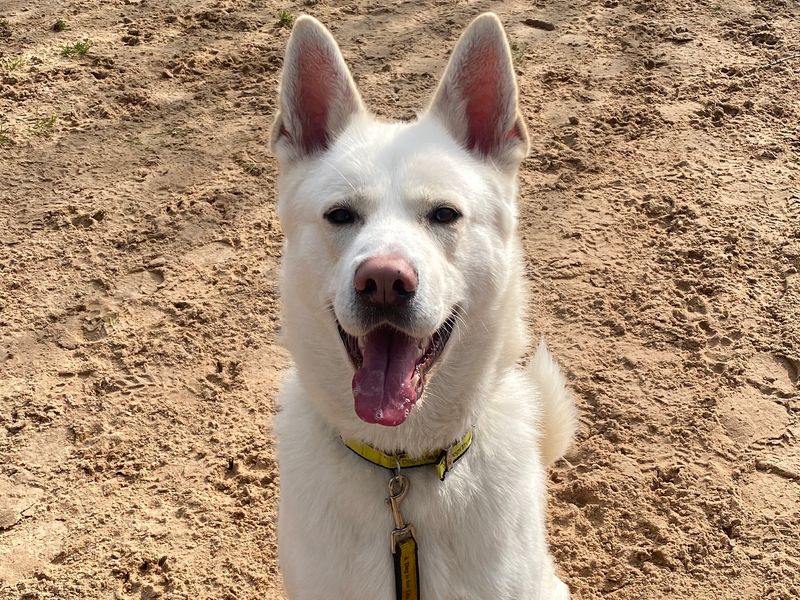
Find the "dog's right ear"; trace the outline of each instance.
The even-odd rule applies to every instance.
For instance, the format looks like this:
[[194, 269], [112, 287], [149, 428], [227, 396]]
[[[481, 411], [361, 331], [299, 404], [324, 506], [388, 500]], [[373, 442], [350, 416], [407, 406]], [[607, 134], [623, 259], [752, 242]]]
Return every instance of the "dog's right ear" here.
[[282, 161], [291, 161], [305, 158], [325, 150], [345, 128], [355, 114], [364, 111], [363, 103], [347, 66], [336, 42], [327, 29], [319, 21], [305, 14], [296, 20], [287, 45], [279, 93], [279, 111], [272, 129], [271, 142], [273, 154]]

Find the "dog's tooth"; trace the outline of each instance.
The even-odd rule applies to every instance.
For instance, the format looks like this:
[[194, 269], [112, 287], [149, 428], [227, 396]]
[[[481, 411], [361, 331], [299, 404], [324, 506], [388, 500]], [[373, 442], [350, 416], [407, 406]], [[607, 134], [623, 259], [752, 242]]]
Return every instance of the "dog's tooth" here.
[[419, 395], [421, 391], [422, 387], [422, 380], [419, 368], [417, 368], [414, 375], [411, 380], [412, 385]]

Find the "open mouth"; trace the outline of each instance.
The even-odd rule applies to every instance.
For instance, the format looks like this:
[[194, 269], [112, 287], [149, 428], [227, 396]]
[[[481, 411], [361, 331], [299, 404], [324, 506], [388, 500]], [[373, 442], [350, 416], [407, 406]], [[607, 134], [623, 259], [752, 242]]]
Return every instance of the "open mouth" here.
[[349, 335], [336, 321], [341, 338], [355, 369], [352, 384], [356, 414], [365, 422], [390, 426], [397, 426], [404, 422], [417, 400], [422, 396], [427, 376], [443, 352], [455, 326], [456, 318], [454, 313], [427, 339], [414, 338], [386, 323], [375, 328], [362, 337]]

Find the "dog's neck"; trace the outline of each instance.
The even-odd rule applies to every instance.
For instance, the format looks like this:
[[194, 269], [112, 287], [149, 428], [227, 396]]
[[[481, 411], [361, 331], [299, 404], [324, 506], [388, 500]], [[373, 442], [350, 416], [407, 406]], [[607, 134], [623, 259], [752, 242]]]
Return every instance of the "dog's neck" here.
[[424, 411], [419, 411], [420, 418], [414, 419], [410, 418], [400, 426], [394, 427], [384, 427], [369, 425], [365, 427], [357, 426], [346, 429], [354, 433], [348, 435], [339, 429], [332, 429], [332, 434], [347, 439], [355, 439], [388, 454], [403, 454], [413, 457], [419, 457], [448, 447], [458, 440], [463, 438], [466, 432], [481, 422], [478, 415], [465, 414], [447, 423], [433, 424], [425, 422], [426, 418]]

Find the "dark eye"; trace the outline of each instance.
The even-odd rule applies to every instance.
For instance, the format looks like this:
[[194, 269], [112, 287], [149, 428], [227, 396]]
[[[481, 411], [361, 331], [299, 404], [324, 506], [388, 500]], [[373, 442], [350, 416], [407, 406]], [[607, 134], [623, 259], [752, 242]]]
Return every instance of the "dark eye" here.
[[356, 216], [354, 212], [347, 208], [341, 207], [330, 209], [324, 216], [326, 220], [335, 225], [342, 225], [354, 223]]
[[458, 211], [450, 207], [442, 206], [435, 209], [430, 213], [429, 218], [433, 222], [441, 224], [449, 224], [455, 222], [461, 215]]

